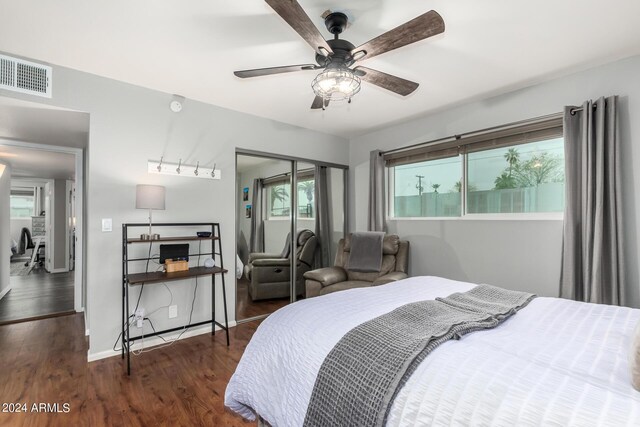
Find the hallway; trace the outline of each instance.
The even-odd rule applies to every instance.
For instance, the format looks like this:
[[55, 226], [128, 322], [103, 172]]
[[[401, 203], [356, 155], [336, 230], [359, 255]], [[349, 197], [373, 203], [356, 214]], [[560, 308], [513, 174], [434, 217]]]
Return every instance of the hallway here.
[[74, 312], [74, 271], [54, 274], [48, 273], [41, 269], [34, 269], [28, 276], [10, 276], [11, 289], [0, 301], [0, 324], [26, 319], [37, 318], [54, 314]]

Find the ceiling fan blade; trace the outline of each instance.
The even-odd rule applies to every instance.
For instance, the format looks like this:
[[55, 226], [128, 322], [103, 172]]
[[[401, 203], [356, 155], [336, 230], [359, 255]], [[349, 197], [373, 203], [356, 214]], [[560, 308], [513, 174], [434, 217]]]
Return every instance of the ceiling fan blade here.
[[317, 28], [313, 23], [297, 1], [293, 0], [265, 0], [268, 5], [277, 13], [320, 55], [325, 56], [333, 52], [331, 48]]
[[[316, 96], [311, 106], [311, 109], [321, 109], [326, 108], [329, 104], [329, 99], [323, 100], [323, 98], [318, 96]], [[323, 103], [324, 101], [324, 105], [323, 107]]]
[[266, 68], [235, 71], [234, 73], [237, 77], [244, 78], [256, 77], [261, 76], [284, 73], [297, 71], [312, 70], [319, 68], [316, 64], [304, 64], [303, 65], [299, 65], [283, 66]]
[[357, 60], [367, 59], [444, 32], [445, 26], [443, 19], [438, 13], [432, 10], [385, 33], [375, 38], [352, 50], [352, 53]]
[[359, 66], [354, 69], [355, 74], [361, 78], [362, 80], [375, 85], [403, 96], [407, 96], [413, 92], [418, 88], [419, 84], [411, 81], [376, 70], [365, 67]]

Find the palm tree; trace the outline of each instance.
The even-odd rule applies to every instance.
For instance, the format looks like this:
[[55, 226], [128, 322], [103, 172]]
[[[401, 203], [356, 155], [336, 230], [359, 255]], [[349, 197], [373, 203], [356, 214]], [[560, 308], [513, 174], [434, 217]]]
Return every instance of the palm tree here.
[[508, 172], [509, 178], [512, 174], [512, 171], [519, 161], [519, 154], [516, 148], [510, 148], [504, 155], [504, 157], [508, 163], [509, 165]]
[[[286, 186], [277, 185], [273, 185], [270, 190], [271, 198], [271, 209], [273, 213], [275, 204], [276, 201], [284, 202], [289, 196]], [[284, 205], [281, 209], [284, 211]]]
[[431, 185], [434, 190], [434, 191], [437, 195], [438, 192], [438, 189], [440, 186], [441, 185], [436, 183]]
[[313, 198], [315, 189], [315, 184], [314, 180], [310, 180], [306, 181], [303, 181], [298, 184], [300, 190], [306, 191], [305, 192], [306, 196], [309, 203], [313, 202]]
[[313, 207], [312, 203], [314, 195], [315, 187], [315, 180], [308, 180], [304, 181], [298, 183], [299, 192], [301, 190], [305, 192], [306, 198], [307, 198], [306, 211], [303, 216], [308, 217], [312, 217], [312, 211]]
[[506, 171], [496, 178], [494, 182], [496, 190], [517, 188], [516, 179], [509, 174]]

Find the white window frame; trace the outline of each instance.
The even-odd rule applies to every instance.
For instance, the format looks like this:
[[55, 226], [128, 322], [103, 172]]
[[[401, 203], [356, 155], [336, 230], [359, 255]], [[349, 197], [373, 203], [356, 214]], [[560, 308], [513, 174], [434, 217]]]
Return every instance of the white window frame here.
[[388, 221], [403, 221], [407, 220], [411, 221], [418, 220], [435, 221], [484, 220], [493, 220], [516, 221], [526, 220], [529, 221], [552, 220], [556, 221], [564, 219], [564, 212], [534, 212], [512, 213], [467, 213], [467, 187], [468, 165], [466, 152], [458, 155], [461, 159], [462, 173], [461, 184], [462, 182], [461, 195], [461, 215], [456, 217], [445, 217], [441, 216], [425, 217], [395, 217], [394, 212], [395, 166], [386, 167], [387, 189], [387, 206], [386, 213]]

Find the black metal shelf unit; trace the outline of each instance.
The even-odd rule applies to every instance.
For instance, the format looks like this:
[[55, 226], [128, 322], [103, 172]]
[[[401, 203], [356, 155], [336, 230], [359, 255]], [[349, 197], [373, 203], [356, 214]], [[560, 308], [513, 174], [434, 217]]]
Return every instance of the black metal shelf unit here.
[[[136, 341], [142, 339], [143, 335], [132, 337], [130, 335], [130, 322], [129, 287], [180, 280], [185, 280], [197, 277], [210, 275], [212, 279], [212, 308], [211, 319], [174, 328], [156, 331], [143, 336], [147, 338], [196, 326], [211, 324], [212, 335], [215, 335], [215, 329], [216, 325], [225, 331], [227, 344], [229, 346], [229, 338], [226, 296], [225, 273], [221, 244], [219, 223], [163, 223], [153, 224], [153, 228], [160, 227], [205, 227], [210, 228], [211, 236], [201, 238], [194, 235], [186, 236], [173, 236], [152, 240], [143, 240], [139, 238], [129, 236], [130, 229], [150, 227], [148, 223], [127, 223], [122, 225], [122, 351], [122, 360], [126, 354], [128, 376], [131, 372], [130, 353], [130, 345]], [[160, 258], [151, 254], [151, 246], [148, 257], [129, 258], [129, 245], [143, 243], [151, 245], [163, 242], [190, 242], [188, 241], [211, 242], [211, 252], [198, 251], [189, 257], [211, 256], [215, 260], [217, 256], [216, 266], [211, 268], [197, 266], [184, 271], [170, 273], [154, 271], [155, 272], [129, 273], [129, 264], [133, 262], [148, 262]], [[216, 276], [221, 275], [224, 315], [224, 324], [216, 321], [215, 312]]]

